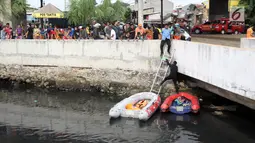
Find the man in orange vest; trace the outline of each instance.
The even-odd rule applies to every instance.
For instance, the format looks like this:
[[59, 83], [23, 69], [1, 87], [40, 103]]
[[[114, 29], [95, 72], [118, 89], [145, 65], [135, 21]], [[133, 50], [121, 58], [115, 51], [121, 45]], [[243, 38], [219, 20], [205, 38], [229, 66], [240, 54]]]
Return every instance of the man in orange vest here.
[[254, 33], [255, 35], [254, 30], [255, 32], [255, 26], [253, 26], [247, 29], [247, 35], [246, 33], [247, 37], [248, 38], [254, 38], [255, 37]]

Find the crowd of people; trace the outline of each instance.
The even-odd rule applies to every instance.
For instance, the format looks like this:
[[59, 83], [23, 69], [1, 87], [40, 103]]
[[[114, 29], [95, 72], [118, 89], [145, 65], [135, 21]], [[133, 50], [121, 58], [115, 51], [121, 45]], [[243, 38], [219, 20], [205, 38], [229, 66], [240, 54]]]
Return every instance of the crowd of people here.
[[[56, 26], [49, 24], [45, 25], [44, 28], [40, 28], [40, 24], [29, 23], [25, 29], [19, 24], [15, 30], [13, 30], [8, 22], [6, 25], [0, 25], [1, 35], [0, 39], [59, 39], [57, 40], [64, 39], [98, 39], [121, 40], [145, 40], [162, 39], [162, 32], [158, 25], [149, 25], [145, 24], [145, 25], [140, 24], [136, 25], [132, 23], [128, 23], [124, 24], [118, 21], [113, 23], [108, 22], [104, 24], [100, 24], [95, 21], [94, 20], [90, 26], [77, 26], [65, 28], [60, 28]], [[190, 40], [190, 35], [182, 28], [177, 24], [166, 24], [167, 26], [163, 28], [170, 28], [172, 34], [174, 39]]]

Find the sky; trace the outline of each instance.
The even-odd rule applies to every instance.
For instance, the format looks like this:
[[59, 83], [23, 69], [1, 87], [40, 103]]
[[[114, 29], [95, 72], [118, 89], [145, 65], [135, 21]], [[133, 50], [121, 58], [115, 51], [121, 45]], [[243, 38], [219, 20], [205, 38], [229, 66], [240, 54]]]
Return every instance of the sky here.
[[[175, 6], [178, 5], [185, 5], [191, 3], [196, 3], [200, 4], [200, 3], [205, 0], [170, 0], [173, 1]], [[45, 0], [46, 5], [47, 4], [50, 3], [54, 5], [59, 8], [59, 9], [64, 10], [65, 5], [64, 2], [66, 0]], [[27, 1], [31, 6], [36, 8], [40, 7], [40, 0], [27, 0]], [[134, 1], [135, 0], [121, 0], [124, 2], [130, 3]], [[99, 3], [103, 0], [97, 0], [98, 4]], [[111, 1], [115, 1], [117, 0], [113, 0]]]

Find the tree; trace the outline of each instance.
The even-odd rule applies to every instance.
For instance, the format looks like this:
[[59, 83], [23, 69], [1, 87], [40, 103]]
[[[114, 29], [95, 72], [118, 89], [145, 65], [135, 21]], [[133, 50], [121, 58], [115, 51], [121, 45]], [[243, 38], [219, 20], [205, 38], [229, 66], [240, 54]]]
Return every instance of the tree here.
[[94, 17], [95, 13], [95, 4], [96, 4], [95, 0], [71, 0], [70, 9], [67, 16], [69, 21], [69, 23], [77, 25], [80, 24], [88, 24], [90, 20]]
[[26, 3], [26, 0], [13, 0], [11, 1], [11, 5], [12, 15], [15, 17], [19, 17], [24, 15], [25, 13], [26, 15], [26, 8], [30, 6]]
[[113, 21], [112, 19], [114, 14], [114, 10], [113, 6], [111, 2], [111, 0], [104, 0], [102, 4], [100, 4], [97, 8], [97, 14], [99, 15], [96, 15], [96, 18], [101, 21], [106, 22]]
[[245, 7], [246, 21], [244, 21], [248, 24], [255, 24], [255, 0], [240, 0], [239, 5], [239, 6], [243, 6]]
[[114, 3], [112, 5], [111, 0], [103, 0], [103, 3], [97, 7], [97, 11], [96, 14], [97, 12], [96, 18], [101, 21], [104, 22], [112, 22], [118, 20], [124, 20], [125, 18], [125, 13], [127, 9], [127, 8], [123, 6], [127, 3], [124, 3], [119, 0], [118, 0]]
[[127, 8], [123, 6], [123, 3], [119, 0], [117, 0], [113, 5], [114, 13], [114, 17], [115, 19], [113, 20], [124, 20], [126, 11], [127, 11]]
[[7, 21], [7, 19], [11, 21], [12, 21], [14, 28], [18, 22], [19, 24], [20, 22], [21, 21], [25, 21], [26, 17], [26, 8], [30, 6], [26, 3], [26, 0], [13, 0], [9, 1], [5, 0], [0, 0], [0, 15], [2, 15]]
[[[23, 16], [25, 13], [26, 15], [26, 8], [30, 6], [26, 3], [26, 0], [11, 0], [11, 6], [10, 4], [11, 12], [12, 16], [16, 17]], [[0, 13], [4, 14], [3, 15], [8, 17], [11, 16], [9, 12], [8, 11], [8, 7], [9, 9], [8, 4], [9, 6], [8, 1], [4, 0], [0, 0]]]
[[81, 24], [87, 24], [93, 19], [103, 22], [112, 22], [117, 20], [121, 20], [125, 19], [125, 15], [124, 17], [127, 8], [122, 5], [126, 4], [124, 3], [119, 0], [112, 4], [111, 1], [112, 0], [103, 0], [103, 3], [97, 6], [96, 5], [96, 1], [94, 0], [71, 0], [70, 9], [68, 13], [68, 15], [69, 23], [76, 24], [74, 25]]
[[4, 17], [9, 17], [10, 16], [10, 12], [9, 14], [7, 8], [8, 10], [8, 4], [6, 0], [0, 0], [0, 15], [2, 15]]
[[128, 7], [124, 15], [124, 21], [126, 22], [131, 20], [131, 18], [132, 10], [129, 8]]

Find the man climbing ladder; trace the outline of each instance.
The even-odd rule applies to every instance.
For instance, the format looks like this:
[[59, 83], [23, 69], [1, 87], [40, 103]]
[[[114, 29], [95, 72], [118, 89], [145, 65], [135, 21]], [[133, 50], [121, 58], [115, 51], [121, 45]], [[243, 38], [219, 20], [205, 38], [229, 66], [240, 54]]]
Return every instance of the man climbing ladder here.
[[174, 60], [173, 64], [170, 64], [168, 60], [169, 59], [166, 59], [166, 63], [167, 63], [171, 71], [170, 70], [170, 75], [164, 78], [164, 79], [160, 84], [161, 87], [163, 83], [168, 80], [172, 79], [175, 87], [176, 93], [179, 93], [179, 88], [177, 82], [178, 77], [177, 79], [178, 69], [177, 62], [175, 61]]

